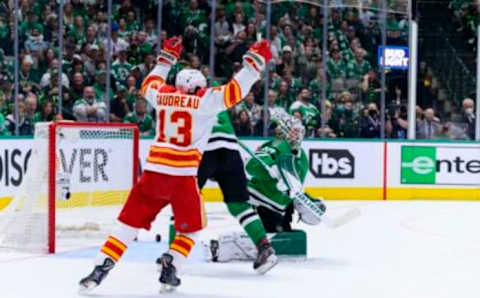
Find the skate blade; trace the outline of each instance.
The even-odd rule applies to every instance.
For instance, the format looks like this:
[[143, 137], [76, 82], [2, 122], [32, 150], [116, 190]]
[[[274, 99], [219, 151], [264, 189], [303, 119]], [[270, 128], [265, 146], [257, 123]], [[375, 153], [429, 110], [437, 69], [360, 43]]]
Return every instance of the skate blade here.
[[278, 260], [277, 256], [273, 255], [268, 258], [266, 263], [259, 267], [255, 269], [258, 274], [262, 275], [269, 271], [270, 270], [276, 265], [278, 264]]
[[81, 284], [79, 287], [78, 292], [81, 295], [85, 295], [90, 293], [94, 290], [93, 289], [97, 287], [97, 284], [93, 282], [90, 282], [86, 285]]
[[176, 289], [176, 287], [166, 284], [161, 284], [160, 293], [171, 293], [175, 291]]

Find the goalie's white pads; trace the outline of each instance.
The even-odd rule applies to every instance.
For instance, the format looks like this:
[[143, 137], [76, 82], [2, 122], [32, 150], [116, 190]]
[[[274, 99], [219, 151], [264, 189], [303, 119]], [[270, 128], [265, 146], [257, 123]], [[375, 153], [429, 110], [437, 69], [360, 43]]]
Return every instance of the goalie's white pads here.
[[217, 256], [216, 261], [221, 262], [238, 261], [242, 261], [255, 260], [257, 253], [257, 248], [247, 235], [243, 232], [226, 232], [228, 233], [221, 234], [218, 239], [218, 248], [216, 252]]

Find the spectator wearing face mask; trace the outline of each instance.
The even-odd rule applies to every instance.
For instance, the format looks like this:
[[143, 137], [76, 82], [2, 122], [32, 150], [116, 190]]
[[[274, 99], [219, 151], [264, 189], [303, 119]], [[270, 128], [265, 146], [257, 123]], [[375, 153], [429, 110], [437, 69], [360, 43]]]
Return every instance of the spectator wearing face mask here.
[[475, 120], [474, 105], [474, 101], [470, 98], [465, 98], [462, 103], [462, 111], [463, 117], [462, 122], [465, 123], [465, 131], [468, 137], [473, 140], [475, 137]]
[[362, 114], [359, 120], [360, 130], [360, 137], [365, 138], [380, 138], [380, 132], [381, 126], [376, 103], [370, 103], [367, 110], [363, 110]]
[[389, 108], [386, 123], [386, 136], [390, 138], [401, 139], [407, 139], [408, 119], [408, 114], [406, 106], [393, 106]]
[[27, 49], [29, 53], [36, 54], [44, 51], [49, 47], [48, 43], [43, 40], [43, 36], [40, 32], [38, 28], [33, 28], [30, 35], [25, 43], [25, 49]]
[[442, 127], [440, 123], [439, 124], [439, 119], [435, 115], [433, 108], [427, 108], [424, 112], [424, 118], [419, 124], [416, 129], [416, 135], [417, 139], [433, 139], [438, 137], [442, 132]]
[[354, 138], [359, 136], [358, 123], [358, 114], [354, 110], [354, 106], [351, 100], [348, 100], [343, 102], [336, 105], [335, 109], [332, 114], [329, 124], [336, 136], [350, 138]]
[[84, 93], [83, 98], [76, 101], [74, 105], [73, 110], [75, 116], [78, 121], [99, 122], [105, 122], [107, 114], [105, 102], [98, 98], [95, 94], [94, 88], [92, 86], [88, 86], [84, 88]]

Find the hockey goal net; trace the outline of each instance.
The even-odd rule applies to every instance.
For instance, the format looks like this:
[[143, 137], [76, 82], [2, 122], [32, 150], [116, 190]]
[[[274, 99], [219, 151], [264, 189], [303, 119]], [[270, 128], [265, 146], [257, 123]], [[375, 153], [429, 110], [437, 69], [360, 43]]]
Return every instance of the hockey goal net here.
[[68, 122], [36, 123], [32, 152], [26, 176], [18, 192], [7, 207], [0, 214], [0, 247], [32, 252], [43, 252], [54, 253], [58, 247], [59, 250], [78, 247], [81, 241], [84, 246], [87, 239], [102, 237], [108, 234], [129, 191], [137, 179], [138, 167], [139, 134], [137, 126], [133, 124], [111, 124]]

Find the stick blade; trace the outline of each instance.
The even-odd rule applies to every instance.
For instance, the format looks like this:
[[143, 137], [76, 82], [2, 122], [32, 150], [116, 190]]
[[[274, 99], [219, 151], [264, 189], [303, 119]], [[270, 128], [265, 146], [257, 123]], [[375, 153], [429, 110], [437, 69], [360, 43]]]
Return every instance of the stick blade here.
[[346, 224], [353, 220], [361, 215], [361, 210], [357, 208], [353, 208], [348, 210], [344, 213], [335, 217], [324, 217], [323, 221], [327, 227], [332, 228], [337, 228]]

